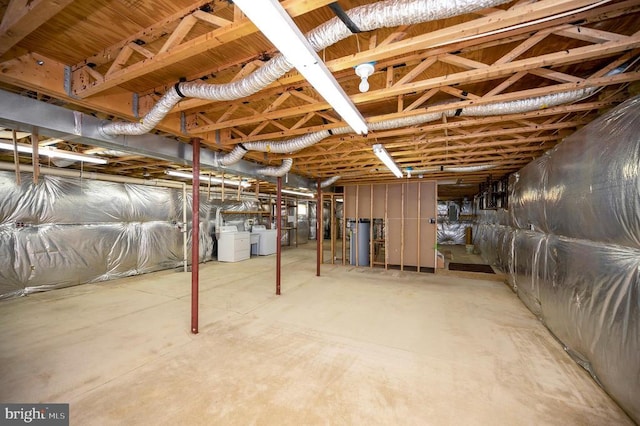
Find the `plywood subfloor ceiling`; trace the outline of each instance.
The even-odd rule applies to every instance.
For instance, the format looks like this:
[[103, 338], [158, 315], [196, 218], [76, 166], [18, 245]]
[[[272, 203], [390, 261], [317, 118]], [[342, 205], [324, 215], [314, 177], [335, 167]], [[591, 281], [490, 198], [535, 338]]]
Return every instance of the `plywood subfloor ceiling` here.
[[[515, 172], [608, 109], [638, 92], [639, 66], [633, 61], [640, 53], [640, 1], [522, 0], [426, 23], [410, 24], [354, 34], [318, 53], [366, 119], [371, 123], [429, 112], [507, 102], [590, 87], [601, 88], [596, 93], [577, 102], [525, 112], [476, 117], [450, 116], [413, 126], [370, 132], [366, 137], [353, 134], [331, 136], [310, 147], [286, 155], [250, 151], [244, 158], [265, 165], [279, 165], [284, 157], [294, 158], [293, 172], [313, 179], [342, 175], [341, 183], [393, 181], [394, 177], [374, 155], [370, 146], [381, 142], [403, 169], [412, 168], [411, 179], [427, 178], [449, 182], [439, 188], [442, 196], [474, 195], [479, 183]], [[210, 84], [229, 83], [252, 73], [278, 52], [234, 5], [226, 1], [101, 0], [92, 2], [74, 1], [9, 0], [2, 3], [0, 33], [0, 88], [113, 120], [139, 120], [169, 88], [179, 81], [200, 81]], [[286, 140], [319, 130], [336, 128], [345, 124], [294, 69], [273, 84], [248, 97], [221, 103], [188, 98], [179, 103], [155, 130], [187, 142], [197, 136], [211, 150], [227, 152], [241, 142]], [[335, 17], [329, 3], [336, 3], [345, 10], [377, 2], [361, 0], [288, 0], [281, 2], [304, 33]], [[164, 170], [178, 167], [168, 162], [129, 153], [112, 154], [106, 166], [83, 166], [100, 172], [139, 177], [164, 177]], [[360, 94], [353, 66], [375, 60], [375, 73], [369, 78], [370, 90]], [[58, 148], [97, 153], [101, 149], [60, 140]], [[624, 72], [612, 75], [610, 71], [623, 66]], [[472, 171], [469, 165], [492, 168]]]

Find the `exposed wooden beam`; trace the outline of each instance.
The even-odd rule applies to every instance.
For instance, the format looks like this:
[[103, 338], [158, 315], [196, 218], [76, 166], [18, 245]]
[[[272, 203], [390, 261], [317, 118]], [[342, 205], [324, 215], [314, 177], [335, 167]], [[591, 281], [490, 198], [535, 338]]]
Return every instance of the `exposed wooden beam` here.
[[[564, 105], [518, 114], [477, 118], [454, 121], [449, 120], [446, 124], [439, 123], [435, 124], [431, 123], [425, 123], [421, 125], [413, 127], [408, 127], [384, 131], [375, 131], [370, 134], [376, 138], [384, 138], [414, 134], [423, 134], [434, 131], [439, 131], [445, 128], [449, 129], [453, 129], [465, 127], [473, 127], [518, 120], [549, 116], [556, 116], [560, 114], [569, 114], [577, 112], [596, 110], [610, 106], [616, 99], [607, 101], [603, 101], [583, 103], [570, 105]], [[296, 129], [293, 128], [286, 132], [274, 132], [252, 136], [242, 139], [237, 139], [229, 141], [233, 144], [258, 140], [268, 140], [295, 136], [332, 128], [340, 127], [341, 123], [335, 123], [336, 119], [333, 119], [334, 124], [329, 124]], [[382, 121], [386, 119], [386, 116], [377, 116], [374, 121]], [[478, 129], [474, 129], [475, 132], [482, 131], [482, 128]], [[352, 137], [342, 137], [351, 141]], [[338, 141], [343, 139], [334, 137], [334, 140]]]
[[[620, 41], [614, 41], [567, 50], [515, 61], [486, 68], [470, 70], [411, 83], [353, 95], [351, 99], [355, 104], [359, 104], [397, 96], [403, 94], [423, 91], [455, 84], [465, 84], [502, 77], [513, 73], [535, 69], [551, 64], [557, 66], [611, 55], [640, 46], [640, 34], [635, 34]], [[260, 117], [247, 117], [221, 123], [215, 126], [206, 126], [191, 130], [197, 134], [213, 130], [217, 128], [228, 127], [251, 123], [265, 119], [274, 119], [305, 114], [312, 111], [318, 111], [330, 107], [325, 101], [314, 104], [272, 112]], [[589, 79], [563, 86], [567, 90], [571, 90], [586, 86], [595, 86], [601, 84], [611, 84], [614, 80], [633, 81], [637, 76], [636, 72], [625, 76], [611, 76], [612, 80], [602, 79]], [[519, 99], [512, 93], [508, 95], [486, 96], [475, 102], [491, 103], [493, 98], [498, 99], [512, 98], [510, 100]], [[550, 88], [537, 91], [538, 96], [546, 93]]]
[[[421, 49], [433, 48], [441, 45], [451, 44], [469, 37], [474, 37], [514, 26], [523, 22], [523, 17], [530, 21], [577, 9], [583, 6], [597, 3], [597, 0], [543, 0], [535, 3], [520, 5], [503, 12], [449, 27], [422, 35], [386, 45], [379, 45], [374, 49], [342, 58], [338, 61], [333, 61], [329, 67], [332, 71], [354, 66], [363, 62], [382, 59], [391, 56], [409, 53]], [[550, 23], [546, 26], [551, 26], [555, 23]]]
[[0, 57], [21, 40], [39, 27], [58, 13], [74, 0], [11, 0], [5, 11], [0, 27]]
[[620, 40], [623, 36], [615, 33], [599, 30], [577, 25], [555, 32], [558, 35], [594, 43], [600, 43], [606, 41], [613, 41]]
[[[574, 122], [564, 122], [532, 127], [525, 127], [510, 129], [502, 129], [482, 133], [482, 138], [496, 138], [505, 136], [514, 138], [510, 139], [521, 143], [530, 140], [530, 138], [515, 138], [514, 135], [542, 131], [552, 131], [560, 129], [575, 128], [586, 123], [585, 121], [578, 121]], [[473, 139], [479, 137], [475, 133], [468, 135], [455, 135], [435, 137], [428, 137], [426, 142], [418, 144], [422, 146], [426, 144], [430, 145], [442, 143], [448, 143]], [[370, 149], [370, 144], [366, 143], [359, 146], [351, 146], [342, 150], [333, 150], [332, 155], [348, 154], [350, 155], [356, 152]], [[314, 157], [313, 151], [306, 150], [287, 155], [287, 156], [296, 159]], [[406, 142], [402, 141], [396, 142], [388, 142], [384, 144], [387, 149], [402, 148], [406, 146]], [[504, 144], [504, 141], [496, 140], [491, 143]], [[311, 163], [311, 160], [306, 160], [307, 165]], [[460, 147], [468, 147], [468, 145], [460, 145]], [[448, 149], [456, 149], [453, 145]], [[554, 139], [558, 138], [554, 135]]]
[[506, 54], [493, 63], [493, 65], [498, 65], [502, 63], [510, 62], [518, 57], [523, 53], [542, 41], [549, 34], [546, 32], [538, 32], [521, 43]]
[[[549, 33], [570, 27], [569, 22], [579, 21], [585, 24], [599, 22], [603, 20], [612, 19], [627, 14], [631, 14], [640, 11], [640, 4], [635, 0], [627, 0], [619, 3], [602, 6], [596, 9], [569, 15], [552, 21], [539, 23], [531, 27], [518, 28], [501, 35], [497, 34], [476, 39], [472, 39], [440, 47], [432, 48], [419, 53], [411, 52], [407, 56], [403, 55], [396, 59], [395, 52], [390, 50], [387, 60], [378, 60], [378, 64], [382, 69], [387, 68], [387, 87], [393, 86], [393, 65], [407, 62], [414, 57], [418, 60], [422, 60], [426, 58], [453, 51], [482, 48], [487, 48], [504, 43], [509, 40], [515, 41], [528, 38], [528, 34], [533, 31]], [[337, 79], [341, 76], [335, 73], [351, 69], [353, 63], [360, 63], [372, 60], [368, 55], [369, 50], [357, 54], [327, 62], [328, 68], [333, 71]], [[285, 86], [289, 87], [294, 84], [298, 84], [305, 79], [297, 73], [291, 73], [270, 86], [271, 90], [281, 90], [280, 87]], [[190, 99], [179, 103], [172, 112], [178, 112], [201, 107], [212, 102], [210, 101], [195, 99]], [[262, 93], [269, 92], [267, 88]]]
[[[122, 84], [144, 75], [161, 69], [207, 51], [221, 45], [256, 32], [258, 30], [248, 18], [244, 17], [224, 27], [217, 29], [175, 46], [169, 51], [160, 52], [150, 59], [146, 59], [131, 65], [110, 75], [110, 76], [99, 81], [83, 81], [77, 77], [84, 67], [74, 71], [74, 84], [73, 91], [75, 96], [85, 98]], [[331, 3], [333, 0], [285, 0], [282, 5], [292, 17], [295, 17]]]

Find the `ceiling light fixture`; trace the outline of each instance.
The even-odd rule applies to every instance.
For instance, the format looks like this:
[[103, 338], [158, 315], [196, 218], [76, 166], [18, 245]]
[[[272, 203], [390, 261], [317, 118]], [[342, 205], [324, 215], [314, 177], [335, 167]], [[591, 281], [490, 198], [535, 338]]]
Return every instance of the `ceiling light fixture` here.
[[287, 194], [303, 196], [312, 198], [316, 195], [313, 193], [309, 193], [291, 190], [283, 189], [280, 191]]
[[359, 91], [363, 93], [368, 91], [370, 87], [369, 85], [368, 78], [370, 76], [374, 73], [374, 62], [367, 62], [358, 65], [353, 68], [355, 68], [355, 72], [361, 79], [359, 86]]
[[368, 130], [366, 122], [349, 98], [290, 17], [277, 0], [234, 0], [234, 4], [239, 7], [242, 11], [285, 57], [305, 78], [315, 89], [333, 108], [357, 134], [366, 134]]
[[[165, 174], [176, 177], [179, 177], [192, 180], [193, 178], [193, 174], [188, 172], [184, 172], [171, 170], [166, 170]], [[215, 183], [222, 184], [223, 180], [219, 178], [201, 174], [199, 177], [201, 183]], [[241, 186], [244, 188], [250, 187], [250, 184], [248, 182], [232, 180], [225, 179], [224, 182], [225, 185], [236, 186]]]
[[[41, 148], [37, 151], [39, 155], [46, 156], [52, 158], [61, 158], [90, 163], [99, 164], [107, 164], [108, 160], [103, 158], [57, 149], [46, 146]], [[32, 154], [32, 147], [24, 144], [17, 144], [17, 148], [18, 152]], [[13, 144], [9, 143], [0, 142], [0, 149], [13, 151]]]
[[458, 166], [435, 166], [423, 168], [415, 170], [411, 168], [406, 168], [407, 173], [411, 173], [420, 174], [436, 172], [448, 172], [457, 173], [474, 172], [487, 170], [493, 168], [497, 166], [497, 164], [482, 164], [478, 165]]
[[397, 178], [400, 178], [404, 175], [400, 169], [386, 150], [382, 144], [374, 144], [372, 148], [374, 153], [387, 167]]

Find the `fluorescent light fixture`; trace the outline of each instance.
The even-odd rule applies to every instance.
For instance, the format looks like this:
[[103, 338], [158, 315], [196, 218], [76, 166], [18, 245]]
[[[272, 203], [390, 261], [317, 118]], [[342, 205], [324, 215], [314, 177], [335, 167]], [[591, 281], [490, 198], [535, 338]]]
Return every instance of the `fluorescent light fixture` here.
[[404, 175], [400, 169], [386, 150], [382, 144], [374, 144], [373, 147], [373, 151], [375, 154], [387, 167], [397, 178], [400, 178]]
[[[38, 154], [52, 158], [61, 158], [84, 162], [99, 164], [107, 164], [109, 160], [102, 158], [81, 154], [49, 147], [42, 147], [38, 150]], [[32, 154], [32, 146], [21, 144], [17, 144], [18, 152], [27, 153]], [[13, 144], [9, 143], [0, 142], [0, 149], [13, 151]]]
[[315, 89], [333, 108], [357, 134], [365, 134], [369, 131], [364, 119], [299, 29], [277, 0], [234, 0], [234, 4], [239, 7], [242, 11], [285, 57], [305, 78]]
[[459, 173], [471, 172], [482, 171], [490, 169], [496, 166], [492, 164], [482, 164], [480, 165], [458, 166], [454, 166], [444, 167], [444, 171]]
[[283, 189], [280, 191], [287, 194], [303, 196], [312, 198], [316, 195], [313, 193], [309, 193], [291, 190]]
[[[176, 171], [172, 170], [166, 170], [164, 173], [171, 176], [184, 178], [192, 180], [194, 175], [192, 173]], [[212, 177], [208, 175], [202, 175], [202, 173], [199, 177], [201, 182], [204, 183], [208, 182], [222, 184], [222, 179], [216, 177]], [[234, 186], [241, 186], [244, 188], [250, 187], [250, 184], [248, 182], [232, 180], [225, 179], [224, 182], [225, 185]]]
[[[496, 164], [479, 164], [481, 165], [457, 166], [434, 166], [411, 171], [412, 174], [420, 174], [436, 172], [448, 172], [457, 173], [474, 172], [487, 170], [496, 167]], [[406, 169], [408, 173], [408, 168]]]

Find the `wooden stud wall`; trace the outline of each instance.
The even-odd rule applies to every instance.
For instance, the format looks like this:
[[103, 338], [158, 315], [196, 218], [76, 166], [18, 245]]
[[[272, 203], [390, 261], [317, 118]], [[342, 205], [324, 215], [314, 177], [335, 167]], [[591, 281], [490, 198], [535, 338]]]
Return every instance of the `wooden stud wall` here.
[[[383, 262], [375, 262], [375, 249], [374, 232], [375, 218], [384, 219], [384, 249], [385, 255], [384, 268], [398, 267], [402, 270], [415, 270], [420, 271], [431, 270], [436, 267], [436, 249], [437, 186], [435, 181], [422, 181], [393, 184], [349, 185], [344, 188], [344, 220], [369, 219], [371, 224], [370, 233], [370, 267], [382, 266]], [[346, 233], [343, 237], [343, 264], [347, 263]], [[358, 247], [356, 243], [356, 267], [358, 262]], [[353, 237], [357, 239], [357, 227]]]

